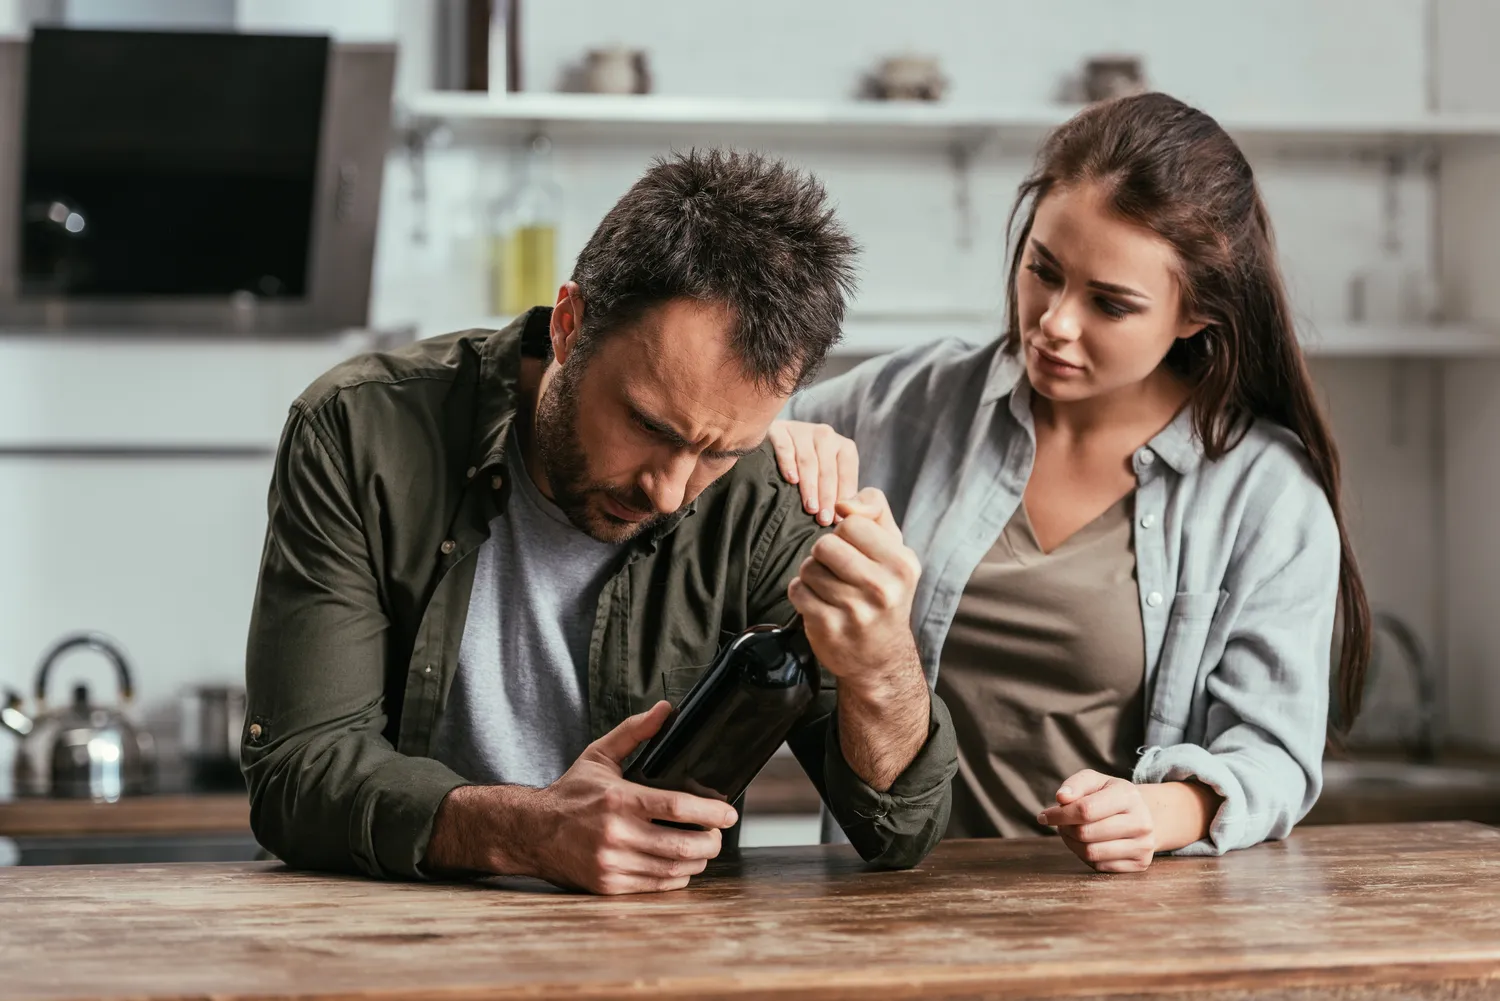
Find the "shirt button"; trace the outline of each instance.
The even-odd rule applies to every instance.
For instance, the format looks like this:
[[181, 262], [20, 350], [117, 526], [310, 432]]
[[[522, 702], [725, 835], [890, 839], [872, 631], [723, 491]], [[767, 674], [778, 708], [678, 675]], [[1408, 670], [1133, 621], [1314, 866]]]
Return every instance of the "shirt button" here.
[[493, 490], [500, 490], [502, 487], [504, 482], [503, 475], [498, 475], [493, 476], [491, 482]]
[[254, 740], [258, 740], [261, 736], [263, 731], [262, 726], [258, 723], [252, 723], [249, 728], [248, 732], [251, 739]]
[[1163, 601], [1163, 597], [1161, 593], [1153, 591], [1148, 594], [1146, 599], [1148, 606], [1155, 608], [1161, 605]]
[[440, 547], [441, 552], [445, 555], [451, 554], [456, 549], [456, 543], [452, 540], [445, 540]]
[[466, 479], [473, 479], [477, 473], [477, 467], [471, 466], [466, 471]]
[[1149, 467], [1154, 463], [1155, 459], [1154, 453], [1150, 449], [1144, 448], [1138, 452], [1138, 459], [1140, 464], [1144, 467]]
[[1140, 520], [1140, 524], [1142, 528], [1147, 529], [1154, 527], [1156, 520], [1155, 516], [1151, 514], [1145, 514]]
[[432, 673], [432, 667], [429, 665], [424, 668], [424, 674], [429, 675]]

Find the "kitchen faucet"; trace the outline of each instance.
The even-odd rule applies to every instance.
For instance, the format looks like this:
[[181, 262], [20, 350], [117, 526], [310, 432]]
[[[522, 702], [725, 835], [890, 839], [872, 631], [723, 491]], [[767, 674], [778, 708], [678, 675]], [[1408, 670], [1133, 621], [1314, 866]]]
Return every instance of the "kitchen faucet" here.
[[1392, 613], [1383, 610], [1372, 613], [1373, 640], [1371, 670], [1372, 677], [1382, 665], [1379, 640], [1383, 633], [1399, 648], [1414, 680], [1417, 692], [1417, 740], [1411, 751], [1412, 760], [1421, 763], [1431, 763], [1436, 759], [1437, 743], [1437, 681], [1435, 668], [1414, 629], [1404, 620]]

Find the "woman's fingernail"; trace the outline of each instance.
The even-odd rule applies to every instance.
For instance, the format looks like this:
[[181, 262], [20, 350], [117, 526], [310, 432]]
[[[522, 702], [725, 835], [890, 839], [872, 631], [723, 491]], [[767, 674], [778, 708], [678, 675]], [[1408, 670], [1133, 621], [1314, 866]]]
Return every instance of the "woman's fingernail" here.
[[1044, 813], [1038, 815], [1038, 823], [1043, 826], [1049, 826], [1047, 815]]
[[822, 524], [827, 525], [832, 524], [832, 512], [824, 508], [818, 515], [818, 519]]
[[1070, 787], [1065, 785], [1059, 789], [1059, 794], [1065, 796], [1069, 796], [1073, 795], [1073, 791]]

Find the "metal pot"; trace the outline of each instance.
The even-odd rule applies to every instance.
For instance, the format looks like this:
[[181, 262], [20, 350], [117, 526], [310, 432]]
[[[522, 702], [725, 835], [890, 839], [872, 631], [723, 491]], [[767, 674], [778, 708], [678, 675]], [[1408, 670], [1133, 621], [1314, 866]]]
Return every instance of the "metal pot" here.
[[55, 662], [68, 652], [85, 647], [104, 655], [116, 668], [121, 702], [129, 702], [133, 693], [131, 674], [125, 655], [113, 641], [99, 633], [80, 633], [66, 636], [45, 653], [38, 668], [34, 694], [37, 707], [33, 717], [23, 713], [21, 697], [7, 691], [4, 709], [0, 711], [0, 723], [23, 739], [15, 764], [15, 788], [20, 795], [80, 798], [109, 801], [150, 791], [155, 771], [155, 746], [149, 733], [138, 728], [117, 708], [93, 705], [86, 685], [76, 685], [68, 707], [46, 711], [47, 680]]
[[193, 788], [201, 790], [243, 790], [245, 786], [239, 765], [240, 749], [246, 709], [246, 695], [243, 688], [235, 686], [199, 686], [186, 690], [181, 699], [181, 752], [188, 767]]

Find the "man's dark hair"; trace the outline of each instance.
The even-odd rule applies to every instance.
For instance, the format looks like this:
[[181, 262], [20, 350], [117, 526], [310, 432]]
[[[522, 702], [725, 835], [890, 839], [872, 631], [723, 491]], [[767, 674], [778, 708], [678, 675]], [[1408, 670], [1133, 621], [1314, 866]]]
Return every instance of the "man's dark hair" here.
[[649, 308], [679, 297], [725, 306], [731, 317], [730, 344], [750, 377], [767, 389], [788, 393], [810, 381], [839, 337], [848, 295], [853, 293], [856, 244], [835, 217], [822, 184], [812, 175], [760, 154], [712, 149], [659, 158], [606, 215], [578, 257], [572, 277], [579, 286], [585, 308], [579, 346], [587, 354], [591, 343], [636, 321]]

